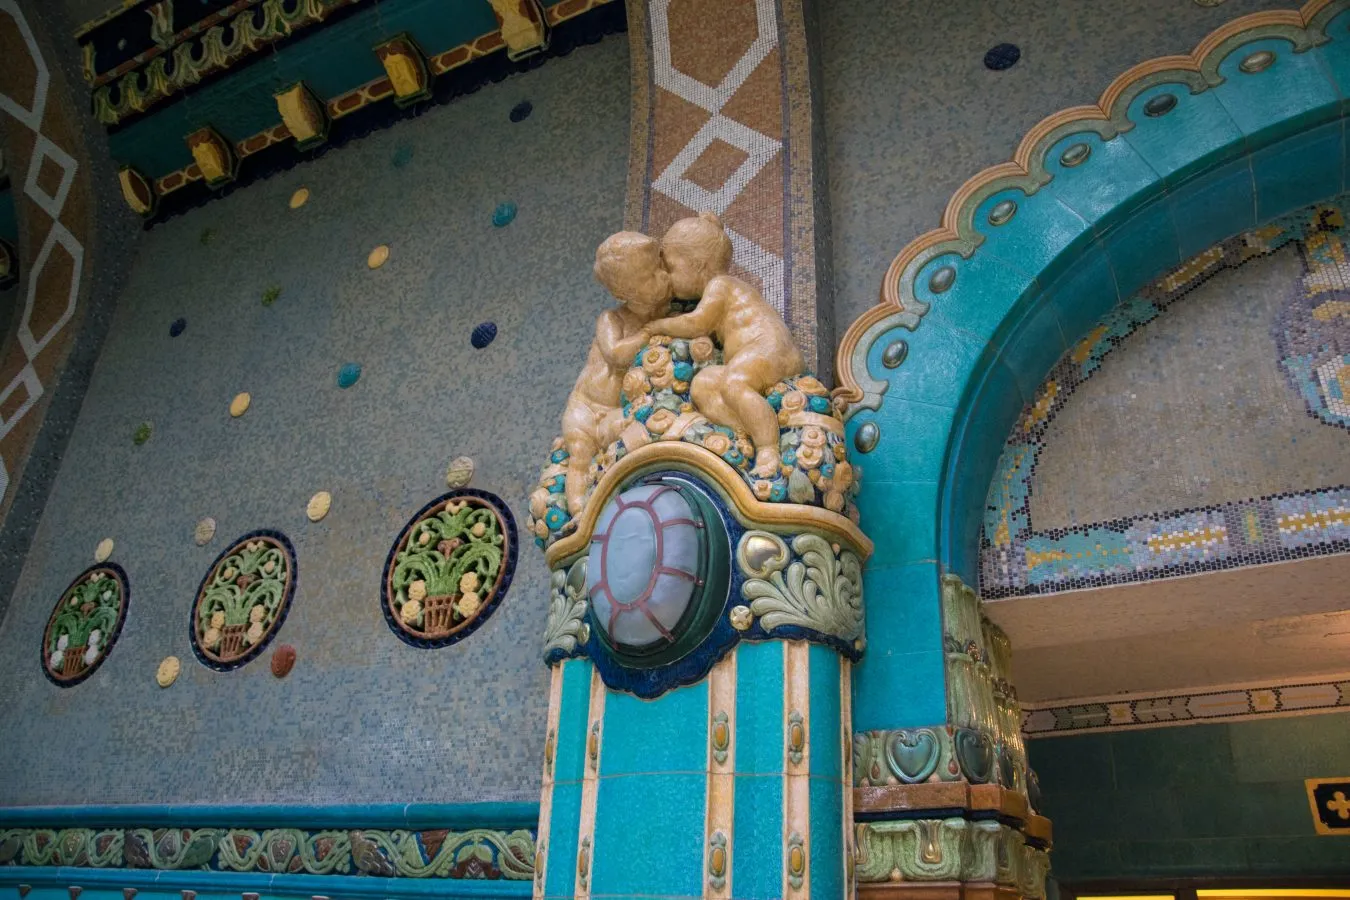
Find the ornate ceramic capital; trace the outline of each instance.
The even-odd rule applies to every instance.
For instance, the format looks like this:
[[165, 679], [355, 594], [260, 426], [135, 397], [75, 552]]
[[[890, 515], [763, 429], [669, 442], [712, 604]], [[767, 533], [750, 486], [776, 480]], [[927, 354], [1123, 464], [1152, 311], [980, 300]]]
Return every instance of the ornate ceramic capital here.
[[939, 882], [995, 885], [1016, 891], [1017, 895], [1032, 900], [1044, 897], [1045, 878], [1050, 866], [1046, 849], [1028, 843], [1020, 832], [994, 820], [973, 821], [965, 818], [949, 817], [858, 824], [855, 829], [859, 894], [873, 896], [910, 893], [906, 884]]

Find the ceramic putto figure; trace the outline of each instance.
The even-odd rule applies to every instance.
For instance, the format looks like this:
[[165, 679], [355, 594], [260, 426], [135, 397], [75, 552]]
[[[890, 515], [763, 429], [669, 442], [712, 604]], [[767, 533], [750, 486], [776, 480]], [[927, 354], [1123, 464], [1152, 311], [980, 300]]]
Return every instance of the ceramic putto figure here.
[[563, 414], [561, 431], [530, 500], [530, 528], [543, 548], [572, 530], [597, 482], [626, 454], [655, 441], [683, 441], [701, 446], [735, 468], [760, 501], [816, 505], [857, 518], [852, 502], [858, 479], [844, 452], [843, 423], [833, 411], [826, 386], [810, 374], [782, 318], [751, 284], [728, 274], [733, 245], [716, 216], [706, 213], [674, 223], [659, 243], [648, 236], [626, 231], [609, 237], [596, 251], [595, 276], [620, 304], [599, 317], [591, 347]]

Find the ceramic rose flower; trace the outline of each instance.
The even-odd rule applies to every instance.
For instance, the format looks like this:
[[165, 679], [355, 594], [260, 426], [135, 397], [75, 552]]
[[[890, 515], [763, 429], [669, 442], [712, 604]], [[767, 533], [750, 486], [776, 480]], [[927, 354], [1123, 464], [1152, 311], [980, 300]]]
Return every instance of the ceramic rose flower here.
[[853, 483], [855, 475], [852, 464], [841, 461], [836, 463], [834, 478], [836, 486], [841, 490], [845, 490]]
[[790, 413], [802, 411], [807, 406], [808, 400], [807, 395], [799, 391], [794, 390], [784, 394], [781, 404], [782, 410]]
[[421, 615], [422, 610], [420, 601], [416, 600], [410, 600], [402, 605], [400, 611], [400, 618], [406, 623], [414, 623]]
[[803, 445], [797, 450], [797, 460], [799, 465], [806, 469], [816, 469], [822, 461], [823, 455], [820, 447]]
[[420, 603], [426, 596], [427, 592], [425, 580], [415, 580], [409, 584], [407, 594], [410, 601]]
[[842, 511], [844, 504], [843, 494], [837, 490], [830, 490], [825, 493], [824, 498], [824, 503], [827, 509], [836, 512]]
[[255, 644], [259, 642], [263, 636], [264, 630], [263, 626], [261, 622], [253, 622], [249, 627], [246, 633], [246, 639], [251, 644]]
[[220, 629], [224, 627], [225, 623], [225, 615], [223, 611], [217, 611], [212, 613], [210, 620], [210, 627], [216, 629]]
[[470, 571], [464, 573], [461, 577], [459, 583], [460, 590], [465, 593], [475, 591], [479, 585], [479, 577], [476, 572]]
[[719, 432], [714, 432], [703, 438], [703, 446], [707, 449], [716, 454], [721, 455], [727, 452], [731, 446], [731, 439]]
[[222, 636], [220, 630], [214, 627], [210, 627], [205, 632], [202, 639], [203, 645], [209, 649], [213, 649], [220, 644]]
[[715, 350], [715, 346], [710, 338], [706, 336], [701, 336], [689, 341], [689, 349], [692, 360], [696, 363], [703, 363], [707, 362], [713, 358]]
[[649, 346], [643, 357], [642, 369], [649, 375], [660, 373], [672, 367], [673, 363], [670, 351], [664, 346]]
[[262, 605], [254, 605], [249, 612], [249, 621], [252, 623], [260, 623], [266, 615], [266, 608]]
[[664, 434], [673, 424], [676, 418], [676, 414], [672, 411], [665, 408], [655, 410], [645, 423], [648, 430], [656, 434]]
[[766, 501], [770, 499], [772, 484], [769, 480], [756, 480], [753, 486], [753, 491], [756, 498], [762, 501]]
[[828, 393], [827, 387], [817, 379], [811, 376], [803, 376], [796, 379], [796, 388], [808, 394], [820, 396]]
[[823, 447], [826, 442], [826, 433], [824, 429], [818, 426], [813, 425], [809, 425], [802, 429], [801, 438], [801, 442], [803, 446]]

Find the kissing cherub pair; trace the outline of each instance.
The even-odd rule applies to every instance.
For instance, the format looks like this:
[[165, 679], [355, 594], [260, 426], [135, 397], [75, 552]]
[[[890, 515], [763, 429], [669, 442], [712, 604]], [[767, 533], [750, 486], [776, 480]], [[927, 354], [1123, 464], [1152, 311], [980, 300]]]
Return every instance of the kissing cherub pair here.
[[[675, 222], [660, 242], [641, 233], [623, 232], [610, 236], [596, 251], [595, 276], [621, 305], [600, 315], [588, 357], [568, 400], [562, 419], [563, 438], [569, 457], [565, 486], [569, 512], [578, 515], [584, 503], [587, 471], [595, 454], [618, 438], [623, 426], [620, 393], [622, 378], [639, 350], [656, 334], [685, 339], [714, 334], [723, 344], [724, 364], [701, 369], [690, 384], [691, 398], [696, 408], [713, 423], [748, 433], [757, 451], [752, 475], [768, 479], [777, 474], [780, 464], [777, 414], [763, 394], [774, 384], [804, 371], [804, 361], [780, 315], [748, 284], [727, 274], [732, 257], [732, 243], [716, 216], [708, 213]], [[691, 312], [671, 317], [664, 317], [672, 298], [700, 301]]]

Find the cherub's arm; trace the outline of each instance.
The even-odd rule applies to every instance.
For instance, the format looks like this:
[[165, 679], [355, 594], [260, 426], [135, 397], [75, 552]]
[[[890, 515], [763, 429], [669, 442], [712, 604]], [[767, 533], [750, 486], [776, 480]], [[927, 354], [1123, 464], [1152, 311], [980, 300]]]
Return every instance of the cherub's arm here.
[[623, 325], [617, 314], [610, 310], [601, 315], [597, 321], [595, 343], [606, 363], [614, 370], [629, 367], [637, 353], [649, 340], [650, 333], [647, 327], [626, 338], [623, 336]]
[[713, 333], [721, 321], [726, 289], [725, 282], [720, 279], [714, 279], [708, 286], [695, 309], [682, 315], [661, 319], [648, 323], [647, 328], [652, 334], [661, 334], [679, 338], [692, 338]]

